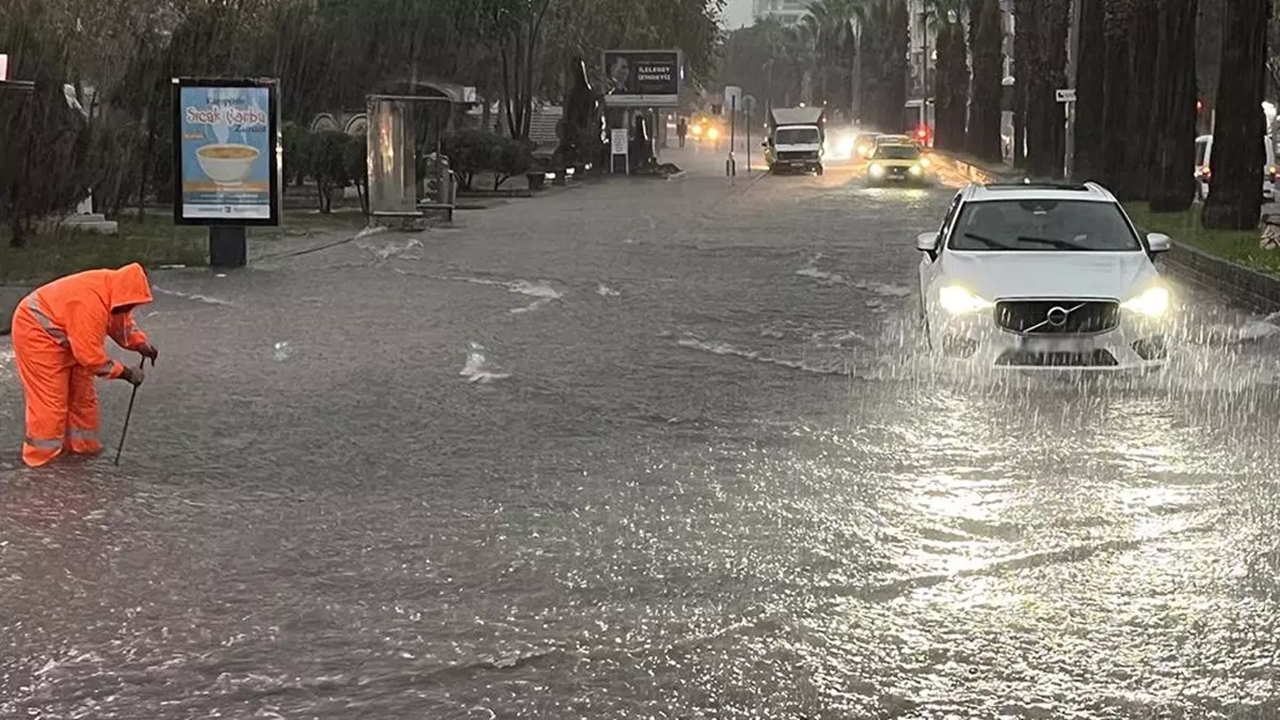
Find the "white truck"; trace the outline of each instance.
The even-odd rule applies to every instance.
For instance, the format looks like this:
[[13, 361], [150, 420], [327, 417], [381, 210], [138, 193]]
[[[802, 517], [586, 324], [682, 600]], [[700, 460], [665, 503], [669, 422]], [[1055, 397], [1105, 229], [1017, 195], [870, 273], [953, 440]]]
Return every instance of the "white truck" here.
[[772, 109], [768, 137], [764, 142], [765, 156], [770, 172], [776, 174], [793, 171], [823, 173], [823, 161], [825, 138], [824, 107], [801, 107]]

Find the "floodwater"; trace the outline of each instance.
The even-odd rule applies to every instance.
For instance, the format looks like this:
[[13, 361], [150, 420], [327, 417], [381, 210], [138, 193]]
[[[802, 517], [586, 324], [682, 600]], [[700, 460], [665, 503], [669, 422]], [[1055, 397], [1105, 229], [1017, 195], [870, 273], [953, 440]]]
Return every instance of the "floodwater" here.
[[[266, 248], [256, 270], [224, 277], [181, 271], [156, 272], [157, 303], [140, 318], [163, 354], [139, 396], [120, 468], [107, 457], [34, 473], [16, 467], [22, 408], [7, 344], [0, 355], [0, 527], [0, 718], [175, 718], [1270, 718], [1280, 715], [1280, 556], [1278, 335], [1274, 324], [1187, 291], [1186, 343], [1165, 377], [1133, 382], [1092, 382], [969, 375], [921, 356], [912, 320], [916, 233], [938, 225], [949, 191], [861, 188], [847, 173], [729, 182], [714, 175], [718, 159], [689, 156], [684, 179], [588, 186], [461, 216], [458, 230], [370, 234], [314, 252], [303, 242]], [[108, 444], [121, 427], [128, 386], [101, 386]]]

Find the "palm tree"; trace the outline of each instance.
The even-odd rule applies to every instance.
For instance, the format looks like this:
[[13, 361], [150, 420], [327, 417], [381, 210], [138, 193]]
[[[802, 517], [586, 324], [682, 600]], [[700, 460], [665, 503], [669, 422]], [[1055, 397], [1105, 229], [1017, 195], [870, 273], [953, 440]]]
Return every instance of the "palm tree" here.
[[1259, 171], [1264, 163], [1263, 135], [1265, 131], [1264, 117], [1260, 107], [1263, 97], [1267, 55], [1267, 25], [1272, 15], [1272, 0], [1232, 0], [1225, 8], [1222, 56], [1216, 108], [1217, 117], [1214, 130], [1212, 169], [1209, 194], [1203, 207], [1202, 220], [1205, 227], [1223, 229], [1252, 229], [1257, 227], [1261, 204]]
[[1158, 212], [1182, 212], [1189, 208], [1194, 198], [1196, 182], [1193, 177], [1195, 160], [1196, 87], [1195, 36], [1198, 0], [1180, 3], [1164, 4], [1159, 11], [1157, 64], [1159, 81], [1155, 85], [1155, 98], [1150, 115], [1152, 152], [1148, 181], [1148, 198], [1151, 210]]
[[967, 133], [967, 148], [971, 154], [982, 160], [998, 162], [1002, 159], [1001, 124], [1003, 86], [1003, 35], [999, 0], [968, 0], [969, 12], [969, 45], [972, 55], [972, 86]]
[[[856, 54], [856, 37], [855, 20], [858, 3], [854, 0], [816, 0], [808, 5], [808, 15], [803, 17], [796, 29], [807, 45], [812, 47], [819, 61], [818, 71], [822, 97], [833, 104], [836, 97], [845, 98], [845, 92], [851, 85], [845, 75], [845, 71], [853, 72], [853, 60]], [[848, 103], [840, 102], [841, 106], [851, 107], [853, 103], [851, 97]], [[842, 81], [838, 92], [833, 89], [837, 81]]]
[[968, 92], [970, 79], [967, 55], [968, 51], [964, 23], [967, 7], [966, 0], [926, 0], [925, 10], [929, 25], [935, 29], [937, 59], [935, 79], [935, 145], [942, 150], [962, 150], [965, 144]]

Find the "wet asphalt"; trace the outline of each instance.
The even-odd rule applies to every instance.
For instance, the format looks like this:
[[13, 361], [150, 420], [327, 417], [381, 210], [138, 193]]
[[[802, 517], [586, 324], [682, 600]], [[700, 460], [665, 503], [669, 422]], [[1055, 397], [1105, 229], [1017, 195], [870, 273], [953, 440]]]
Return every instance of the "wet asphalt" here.
[[[456, 227], [415, 235], [376, 233], [334, 244], [299, 239], [257, 249], [256, 268], [242, 273], [156, 271], [157, 302], [139, 318], [163, 354], [140, 394], [120, 468], [108, 456], [37, 473], [16, 467], [22, 405], [7, 343], [0, 351], [0, 560], [0, 718], [231, 718], [1270, 718], [1280, 716], [1280, 471], [1280, 332], [1205, 293], [1182, 291], [1185, 343], [1162, 378], [1108, 382], [991, 377], [924, 357], [913, 319], [917, 232], [936, 228], [952, 190], [866, 189], [847, 168], [816, 177], [721, 178], [718, 156], [684, 152], [688, 175], [671, 181], [615, 180], [460, 214]], [[118, 435], [129, 391], [119, 383], [101, 387], [107, 444]]]

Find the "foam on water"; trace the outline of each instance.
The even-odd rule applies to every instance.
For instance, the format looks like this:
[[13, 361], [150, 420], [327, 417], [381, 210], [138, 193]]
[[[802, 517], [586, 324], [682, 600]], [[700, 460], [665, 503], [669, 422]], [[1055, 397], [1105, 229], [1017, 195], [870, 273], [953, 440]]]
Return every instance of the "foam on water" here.
[[603, 297], [614, 297], [621, 296], [619, 292], [603, 284], [599, 284], [597, 288], [597, 294]]
[[[390, 242], [380, 247], [362, 243], [357, 244], [361, 249], [372, 254], [377, 262], [384, 262], [389, 259], [396, 258], [417, 259], [418, 255], [410, 253], [416, 250], [421, 250], [423, 246], [421, 242], [413, 237], [401, 242]], [[357, 234], [357, 238], [366, 237], [361, 234]]]
[[869, 292], [886, 297], [900, 298], [909, 296], [913, 291], [908, 287], [873, 281], [857, 280], [849, 280], [840, 274], [822, 270], [810, 265], [795, 271], [796, 275], [813, 279], [825, 285], [842, 285]]
[[472, 342], [469, 346], [469, 352], [464, 367], [459, 373], [469, 382], [485, 384], [493, 381], [511, 378], [510, 374], [496, 371], [485, 355], [485, 348], [479, 344]]
[[201, 294], [195, 293], [188, 293], [162, 288], [152, 284], [152, 291], [162, 294], [214, 305], [234, 307], [234, 303], [230, 301]]
[[753, 362], [772, 365], [815, 374], [847, 376], [851, 374], [847, 361], [842, 359], [819, 363], [801, 360], [792, 360], [770, 356], [758, 351], [746, 349], [722, 342], [701, 340], [693, 337], [686, 337], [677, 341], [678, 346], [716, 355], [736, 357]]

